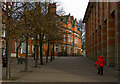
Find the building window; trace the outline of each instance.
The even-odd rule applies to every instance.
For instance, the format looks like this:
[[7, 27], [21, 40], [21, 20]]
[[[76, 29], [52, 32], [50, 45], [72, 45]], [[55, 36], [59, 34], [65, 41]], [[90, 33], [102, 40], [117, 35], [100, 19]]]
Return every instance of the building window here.
[[70, 37], [72, 36], [68, 35], [68, 42], [70, 42]]
[[[21, 53], [26, 53], [26, 43], [22, 43], [21, 49]], [[28, 45], [28, 54], [30, 50], [30, 45]]]
[[2, 33], [2, 37], [5, 37], [5, 30], [3, 30]]
[[75, 38], [75, 44], [78, 44], [77, 40], [78, 40], [76, 36]]
[[22, 43], [20, 51], [21, 55], [23, 52], [23, 43]]
[[21, 47], [20, 49], [20, 53], [22, 54], [22, 50], [23, 51]]
[[69, 23], [69, 30], [70, 28], [70, 21]]
[[65, 45], [63, 49], [64, 49], [65, 52]]
[[26, 52], [26, 43], [22, 43], [22, 45], [21, 52], [24, 53]]
[[70, 55], [71, 50], [70, 52], [70, 47], [68, 47], [68, 52]]
[[47, 36], [45, 36], [45, 39], [47, 39]]
[[77, 55], [77, 48], [75, 48], [75, 52]]
[[44, 37], [45, 41], [47, 38], [46, 34]]
[[58, 45], [56, 45], [56, 52], [58, 52], [59, 48], [58, 49]]
[[77, 26], [75, 26], [75, 30], [77, 33]]
[[39, 33], [37, 37], [38, 37], [39, 40], [40, 37]]

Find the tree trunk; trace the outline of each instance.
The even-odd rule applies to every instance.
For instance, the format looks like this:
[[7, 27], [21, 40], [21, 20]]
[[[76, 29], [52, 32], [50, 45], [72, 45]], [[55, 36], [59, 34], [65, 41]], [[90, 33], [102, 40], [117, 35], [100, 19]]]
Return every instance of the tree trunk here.
[[53, 54], [53, 59], [55, 59], [54, 52], [54, 40], [53, 42], [53, 52], [52, 50]]
[[35, 68], [39, 67], [38, 66], [38, 45], [36, 45], [35, 48], [36, 57], [35, 62]]
[[40, 46], [40, 64], [43, 65], [43, 57], [42, 48], [43, 44], [42, 35], [40, 33], [40, 38], [39, 42]]
[[38, 39], [37, 35], [39, 34], [36, 34], [35, 41], [36, 41], [35, 48], [35, 52], [33, 53], [37, 53], [34, 55], [36, 56], [35, 61], [35, 68], [39, 67], [38, 66], [38, 46], [39, 48], [38, 43]]
[[26, 50], [25, 63], [25, 72], [29, 71], [28, 70], [28, 37], [26, 37]]
[[11, 58], [10, 60], [11, 56], [11, 38], [9, 38], [6, 42], [7, 48], [6, 46], [7, 50], [7, 63], [6, 76], [7, 79], [10, 79], [11, 75], [10, 77], [10, 69], [11, 63], [10, 65]]
[[19, 48], [17, 46], [16, 53], [16, 58], [18, 58], [18, 52]]
[[20, 47], [22, 43], [21, 41], [20, 43], [16, 50], [16, 58], [18, 58], [18, 52]]
[[[51, 49], [51, 52], [50, 61], [54, 60], [52, 59], [52, 55], [53, 53]], [[52, 48], [52, 43], [51, 46]]]
[[49, 41], [48, 43], [48, 47], [46, 59], [46, 64], [48, 62], [49, 50]]
[[52, 61], [52, 51], [51, 54], [50, 61]]
[[42, 47], [43, 43], [42, 45], [42, 40], [40, 43], [40, 64], [43, 65], [43, 58]]
[[34, 45], [34, 52], [33, 57], [34, 55], [34, 61], [36, 59], [35, 55], [35, 51], [36, 45]]

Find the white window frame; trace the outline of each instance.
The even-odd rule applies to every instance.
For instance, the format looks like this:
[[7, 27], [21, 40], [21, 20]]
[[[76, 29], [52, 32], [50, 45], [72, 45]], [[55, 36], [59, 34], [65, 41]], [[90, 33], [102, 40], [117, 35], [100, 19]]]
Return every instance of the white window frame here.
[[68, 38], [68, 42], [71, 42], [70, 35], [69, 33]]
[[70, 46], [69, 48], [68, 46], [68, 52], [70, 55], [71, 50]]
[[75, 38], [75, 44], [78, 44], [76, 35]]
[[[58, 52], [59, 52], [59, 46], [57, 44], [55, 47], [55, 51]], [[58, 49], [58, 50], [57, 51], [57, 49]]]

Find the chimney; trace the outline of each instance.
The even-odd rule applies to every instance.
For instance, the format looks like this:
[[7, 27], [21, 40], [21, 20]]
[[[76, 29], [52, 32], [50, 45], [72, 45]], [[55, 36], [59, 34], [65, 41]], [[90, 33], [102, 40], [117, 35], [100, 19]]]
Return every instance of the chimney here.
[[48, 13], [51, 14], [56, 14], [56, 3], [50, 3], [48, 7]]

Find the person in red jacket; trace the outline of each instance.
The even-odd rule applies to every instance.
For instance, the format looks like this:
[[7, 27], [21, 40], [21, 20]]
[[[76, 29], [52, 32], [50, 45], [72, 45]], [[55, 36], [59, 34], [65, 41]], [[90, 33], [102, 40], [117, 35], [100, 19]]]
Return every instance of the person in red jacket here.
[[103, 74], [103, 70], [104, 64], [104, 60], [103, 56], [100, 56], [97, 60], [95, 64], [95, 67], [97, 64], [98, 68], [98, 74], [104, 75]]

